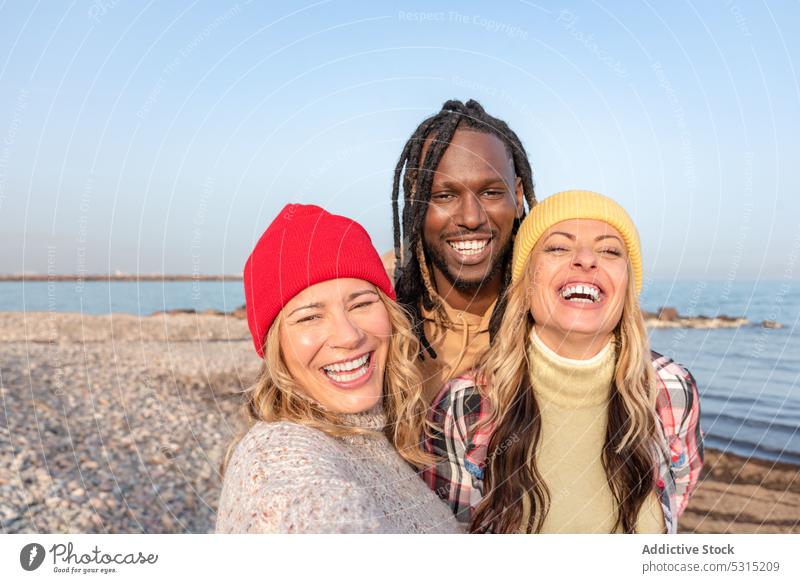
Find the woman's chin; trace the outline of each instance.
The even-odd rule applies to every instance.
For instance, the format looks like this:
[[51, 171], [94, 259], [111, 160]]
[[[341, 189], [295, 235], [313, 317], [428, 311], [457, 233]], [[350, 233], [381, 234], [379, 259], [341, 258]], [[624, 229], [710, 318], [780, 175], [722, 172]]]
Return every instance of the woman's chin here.
[[345, 398], [340, 399], [330, 406], [330, 409], [336, 413], [343, 414], [355, 414], [365, 412], [374, 408], [379, 402], [381, 398], [381, 394], [377, 394], [370, 392], [364, 395], [352, 394]]
[[573, 317], [560, 319], [552, 331], [557, 334], [565, 336], [580, 336], [589, 339], [595, 338], [598, 336], [605, 336], [609, 334], [608, 327], [604, 318], [599, 318], [592, 314], [590, 318], [588, 314], [578, 314]]
[[326, 408], [336, 413], [351, 414], [367, 411], [376, 406], [382, 397], [383, 392], [379, 374], [357, 387], [346, 387], [334, 382], [326, 382], [323, 398], [325, 402], [323, 404]]

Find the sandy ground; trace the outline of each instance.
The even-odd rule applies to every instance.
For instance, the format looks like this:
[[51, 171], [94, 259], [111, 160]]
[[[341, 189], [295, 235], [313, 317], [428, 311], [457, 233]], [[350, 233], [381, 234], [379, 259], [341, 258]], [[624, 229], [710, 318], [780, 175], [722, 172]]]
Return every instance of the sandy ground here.
[[[3, 532], [114, 533], [124, 532], [171, 533], [212, 531], [220, 486], [219, 463], [227, 444], [244, 427], [238, 414], [241, 391], [250, 384], [260, 368], [244, 320], [220, 315], [159, 315], [142, 318], [126, 315], [95, 316], [55, 313], [0, 313], [0, 524]], [[800, 469], [709, 451], [702, 481], [681, 523], [681, 532], [800, 532]]]
[[680, 532], [710, 533], [800, 533], [800, 467], [746, 458], [713, 450], [707, 450], [701, 481], [680, 522]]

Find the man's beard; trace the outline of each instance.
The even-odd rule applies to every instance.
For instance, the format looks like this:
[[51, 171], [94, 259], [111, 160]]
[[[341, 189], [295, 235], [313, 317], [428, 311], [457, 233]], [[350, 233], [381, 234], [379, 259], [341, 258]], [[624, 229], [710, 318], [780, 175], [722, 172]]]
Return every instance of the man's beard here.
[[481, 279], [472, 281], [460, 279], [454, 274], [450, 270], [445, 257], [439, 253], [437, 249], [424, 244], [424, 248], [427, 256], [429, 256], [433, 266], [439, 270], [453, 288], [461, 292], [470, 293], [475, 293], [480, 290], [481, 286], [490, 281], [499, 274], [501, 274], [513, 249], [513, 237], [509, 237], [500, 254], [496, 256], [489, 272], [486, 276]]

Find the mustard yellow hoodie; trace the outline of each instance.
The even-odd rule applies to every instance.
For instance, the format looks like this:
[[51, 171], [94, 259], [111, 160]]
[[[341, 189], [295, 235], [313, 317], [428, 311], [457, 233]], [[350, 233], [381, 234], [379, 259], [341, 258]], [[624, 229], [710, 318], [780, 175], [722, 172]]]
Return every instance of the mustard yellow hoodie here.
[[[424, 395], [429, 405], [447, 382], [453, 378], [464, 374], [476, 366], [479, 359], [489, 347], [489, 323], [496, 301], [491, 304], [483, 315], [477, 315], [454, 309], [441, 297], [434, 293], [434, 300], [441, 303], [445, 317], [443, 318], [435, 312], [422, 309], [424, 331], [437, 356], [436, 360], [426, 354], [419, 364], [423, 375], [423, 385]], [[381, 256], [389, 278], [394, 282], [394, 270], [395, 262], [394, 251], [390, 251]]]

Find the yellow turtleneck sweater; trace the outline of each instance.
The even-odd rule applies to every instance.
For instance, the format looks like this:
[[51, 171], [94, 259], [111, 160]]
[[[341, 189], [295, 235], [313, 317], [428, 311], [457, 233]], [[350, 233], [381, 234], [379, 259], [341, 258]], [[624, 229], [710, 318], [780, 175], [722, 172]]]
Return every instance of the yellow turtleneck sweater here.
[[[538, 468], [550, 492], [550, 505], [541, 533], [611, 533], [616, 518], [616, 505], [602, 465], [602, 452], [607, 425], [607, 408], [611, 390], [615, 361], [613, 343], [609, 343], [600, 353], [587, 360], [575, 360], [562, 357], [545, 345], [534, 331], [529, 344], [532, 384], [541, 413], [542, 436], [536, 456]], [[643, 505], [638, 518], [636, 533], [664, 533], [663, 512], [656, 494], [652, 492]]]

